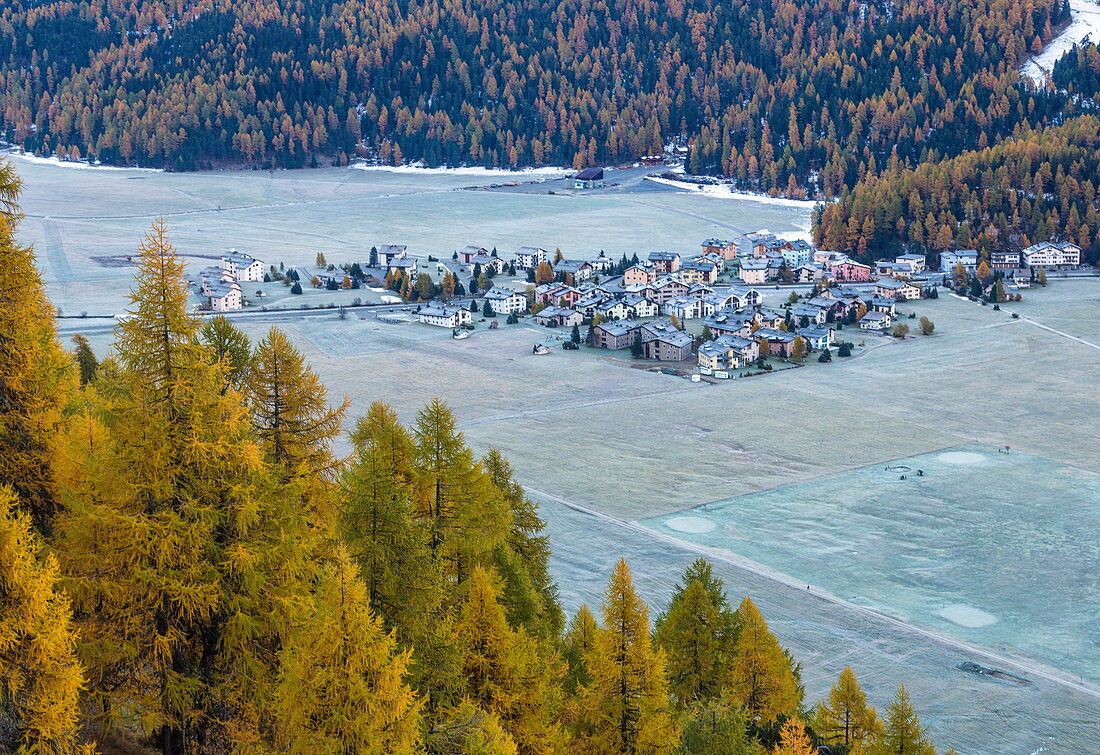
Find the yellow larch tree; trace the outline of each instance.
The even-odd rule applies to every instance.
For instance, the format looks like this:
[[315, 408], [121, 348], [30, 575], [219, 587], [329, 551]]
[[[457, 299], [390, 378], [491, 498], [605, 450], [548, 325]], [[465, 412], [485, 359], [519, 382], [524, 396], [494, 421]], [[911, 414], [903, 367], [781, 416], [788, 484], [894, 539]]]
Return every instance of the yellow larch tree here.
[[456, 632], [460, 644], [461, 666], [465, 697], [498, 717], [516, 743], [520, 753], [534, 754], [560, 752], [565, 743], [564, 735], [557, 721], [562, 701], [555, 677], [559, 662], [557, 656], [523, 630], [510, 628], [499, 600], [499, 589], [490, 570], [477, 565], [467, 583], [467, 593], [458, 613]]
[[578, 701], [577, 750], [596, 755], [648, 753], [655, 755], [672, 752], [680, 740], [680, 730], [672, 711], [665, 674], [665, 658], [661, 651], [653, 647], [650, 633], [648, 608], [635, 592], [630, 571], [625, 561], [620, 559], [611, 577], [602, 606], [602, 623], [586, 662], [591, 681], [582, 690]]
[[6, 487], [0, 487], [0, 751], [23, 753], [64, 753], [75, 751], [78, 721], [78, 703], [84, 675], [75, 654], [75, 633], [72, 626], [69, 600], [58, 585], [58, 564], [52, 555], [41, 556], [42, 542], [32, 529], [30, 517], [20, 511], [14, 494]]
[[786, 720], [780, 731], [780, 743], [771, 751], [771, 755], [814, 755], [817, 751], [808, 737], [805, 726], [801, 720], [796, 717], [792, 717]]
[[734, 703], [744, 706], [757, 724], [763, 726], [773, 723], [781, 716], [790, 715], [797, 711], [801, 703], [800, 684], [789, 657], [769, 629], [766, 622], [751, 599], [746, 597], [736, 611], [739, 635], [734, 648], [734, 657], [729, 670], [727, 693]]
[[868, 705], [866, 697], [851, 668], [846, 667], [830, 690], [828, 697], [817, 705], [813, 712], [812, 724], [814, 731], [827, 745], [837, 744], [844, 745], [850, 753], [858, 754], [865, 752], [876, 740], [881, 730], [881, 725], [874, 707]]
[[421, 752], [420, 701], [405, 680], [410, 652], [397, 650], [395, 641], [369, 609], [367, 592], [348, 553], [340, 547], [325, 569], [305, 619], [291, 629], [281, 652], [281, 671], [276, 693], [276, 724], [280, 749], [292, 753], [338, 755], [353, 752], [401, 755]]
[[77, 376], [72, 357], [61, 348], [56, 336], [55, 311], [47, 296], [31, 250], [16, 240], [16, 225], [21, 215], [18, 203], [22, 184], [9, 161], [0, 160], [0, 267], [3, 271], [0, 281], [0, 484], [9, 485], [41, 534], [49, 535], [59, 505], [51, 467], [56, 449], [55, 440], [64, 407], [75, 389]]
[[242, 395], [225, 389], [225, 367], [197, 340], [197, 323], [188, 311], [188, 293], [181, 264], [158, 221], [142, 243], [128, 318], [119, 326], [114, 359], [108, 359], [66, 437], [59, 472], [68, 511], [58, 524], [58, 550], [81, 630], [80, 654], [89, 675], [88, 707], [100, 728], [121, 728], [153, 741], [164, 753], [179, 753], [224, 740], [253, 745], [264, 738], [280, 636], [307, 603], [313, 537], [296, 492], [278, 487], [251, 426]]

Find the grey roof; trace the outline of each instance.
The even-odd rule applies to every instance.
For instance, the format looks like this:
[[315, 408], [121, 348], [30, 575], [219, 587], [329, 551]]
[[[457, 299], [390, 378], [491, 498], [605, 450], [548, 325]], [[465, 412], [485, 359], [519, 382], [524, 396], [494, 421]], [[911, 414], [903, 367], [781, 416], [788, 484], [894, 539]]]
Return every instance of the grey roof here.
[[879, 280], [875, 284], [876, 286], [893, 290], [896, 290], [910, 284], [901, 281], [889, 278], [884, 278]]
[[651, 260], [664, 260], [673, 261], [679, 258], [680, 254], [676, 252], [660, 251], [650, 252], [648, 259]]
[[431, 316], [448, 317], [461, 311], [465, 311], [465, 307], [457, 305], [449, 305], [434, 303], [429, 304], [422, 308], [418, 314], [423, 315]]
[[584, 266], [592, 266], [587, 260], [575, 260], [563, 259], [554, 265], [554, 270], [560, 272], [575, 273]]
[[602, 180], [604, 177], [604, 172], [602, 168], [586, 168], [579, 172], [576, 177], [577, 180]]
[[610, 334], [616, 336], [626, 335], [641, 327], [638, 323], [628, 319], [609, 321], [601, 323], [595, 327], [601, 329]]
[[766, 338], [770, 341], [782, 343], [792, 342], [797, 336], [787, 331], [780, 330], [773, 328], [763, 327], [755, 331], [754, 335], [758, 338]]
[[831, 329], [823, 326], [808, 326], [810, 327], [796, 329], [796, 333], [804, 338], [812, 340], [827, 336], [831, 333]]
[[513, 290], [498, 287], [494, 287], [484, 294], [484, 298], [495, 300], [505, 300], [514, 296], [523, 296], [523, 294]]

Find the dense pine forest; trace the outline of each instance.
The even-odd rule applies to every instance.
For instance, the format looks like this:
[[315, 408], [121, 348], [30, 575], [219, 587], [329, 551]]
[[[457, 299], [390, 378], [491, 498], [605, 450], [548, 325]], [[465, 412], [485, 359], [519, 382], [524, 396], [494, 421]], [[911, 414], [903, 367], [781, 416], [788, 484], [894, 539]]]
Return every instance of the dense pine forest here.
[[867, 262], [911, 248], [934, 255], [943, 250], [977, 248], [986, 258], [994, 249], [1021, 249], [1033, 243], [1053, 238], [1075, 242], [1084, 249], [1087, 261], [1095, 261], [1100, 253], [1100, 118], [1085, 115], [1053, 128], [1023, 132], [992, 147], [913, 169], [894, 168], [860, 182], [840, 199], [815, 213], [815, 241], [826, 248], [845, 251]]
[[355, 0], [149, 0], [127, 3], [104, 0], [13, 0], [0, 9], [0, 130], [27, 149], [119, 163], [190, 169], [214, 166], [295, 167], [343, 162], [363, 154], [390, 164], [422, 159], [429, 164], [576, 165], [633, 160], [675, 142], [690, 144], [689, 171], [732, 176], [742, 188], [829, 197], [886, 167], [906, 167], [994, 144], [1021, 124], [1043, 125], [1072, 113], [1077, 105], [1058, 92], [1036, 91], [1020, 83], [1017, 66], [1069, 19], [1066, 0], [906, 0], [902, 2], [653, 0], [425, 0], [416, 3]]
[[509, 462], [493, 449], [479, 459], [465, 442], [448, 407], [434, 400], [408, 425], [381, 401], [350, 426], [350, 456], [333, 451], [349, 420], [347, 402], [335, 402], [286, 336], [274, 327], [256, 344], [223, 317], [200, 321], [190, 314], [182, 267], [162, 223], [153, 224], [140, 248], [128, 319], [118, 325], [114, 350], [97, 356], [83, 337], [64, 350], [30, 250], [16, 242], [19, 183], [9, 164], [0, 164], [0, 339], [0, 665], [0, 752], [257, 753], [636, 753], [811, 754], [819, 742], [839, 753], [933, 753], [904, 687], [877, 713], [848, 668], [821, 702], [806, 700], [797, 660], [779, 642], [750, 598], [733, 601], [704, 559], [687, 568], [666, 610], [652, 618], [623, 561], [612, 572], [600, 607], [579, 609], [567, 622], [548, 568], [550, 548], [538, 510], [517, 482]]

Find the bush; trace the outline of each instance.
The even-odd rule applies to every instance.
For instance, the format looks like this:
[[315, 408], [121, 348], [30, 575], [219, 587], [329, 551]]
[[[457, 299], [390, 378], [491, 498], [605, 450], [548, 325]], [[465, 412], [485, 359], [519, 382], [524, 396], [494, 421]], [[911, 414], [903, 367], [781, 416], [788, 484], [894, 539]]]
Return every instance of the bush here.
[[1017, 319], [1019, 319], [1020, 315], [1017, 313], [1012, 313], [1012, 318]]

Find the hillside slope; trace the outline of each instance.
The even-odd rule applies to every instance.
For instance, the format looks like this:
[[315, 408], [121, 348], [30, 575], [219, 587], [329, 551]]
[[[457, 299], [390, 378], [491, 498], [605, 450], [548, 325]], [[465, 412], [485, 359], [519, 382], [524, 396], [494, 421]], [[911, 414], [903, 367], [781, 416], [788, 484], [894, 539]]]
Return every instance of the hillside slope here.
[[1064, 97], [1031, 92], [1018, 83], [1017, 62], [1048, 39], [1069, 13], [1063, 0], [907, 0], [864, 4], [837, 0], [516, 0], [13, 0], [0, 9], [0, 124], [10, 140], [32, 149], [184, 169], [230, 164], [297, 167], [370, 153], [389, 163], [421, 158], [430, 164], [561, 165], [634, 159], [678, 138], [694, 142], [689, 170], [730, 174], [745, 188], [835, 193], [892, 159], [909, 165], [993, 143], [1023, 121], [1041, 125], [1065, 109]]

